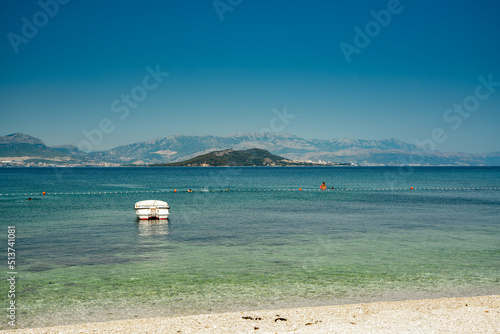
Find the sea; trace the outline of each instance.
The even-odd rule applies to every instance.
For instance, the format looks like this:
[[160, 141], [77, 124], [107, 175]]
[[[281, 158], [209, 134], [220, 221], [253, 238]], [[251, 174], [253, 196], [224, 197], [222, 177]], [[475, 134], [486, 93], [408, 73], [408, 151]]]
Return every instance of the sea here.
[[[46, 326], [125, 319], [177, 316], [194, 314], [367, 302], [500, 294], [500, 167], [179, 167], [55, 168], [0, 168], [1, 270], [4, 279], [0, 289], [2, 304], [0, 329]], [[172, 209], [168, 220], [137, 221], [134, 209], [135, 202], [149, 199], [166, 200]], [[318, 189], [324, 181], [328, 190]]]

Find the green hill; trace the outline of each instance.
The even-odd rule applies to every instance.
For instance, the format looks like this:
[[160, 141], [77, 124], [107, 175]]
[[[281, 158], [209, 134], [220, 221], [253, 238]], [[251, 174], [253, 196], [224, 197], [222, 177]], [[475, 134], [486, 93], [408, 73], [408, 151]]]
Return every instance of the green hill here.
[[237, 151], [230, 149], [219, 151], [210, 152], [185, 161], [180, 162], [152, 165], [155, 166], [190, 166], [194, 167], [199, 166], [232, 166], [236, 167], [243, 166], [286, 166], [291, 164], [291, 161], [282, 157], [274, 155], [265, 150], [255, 148], [252, 149]]

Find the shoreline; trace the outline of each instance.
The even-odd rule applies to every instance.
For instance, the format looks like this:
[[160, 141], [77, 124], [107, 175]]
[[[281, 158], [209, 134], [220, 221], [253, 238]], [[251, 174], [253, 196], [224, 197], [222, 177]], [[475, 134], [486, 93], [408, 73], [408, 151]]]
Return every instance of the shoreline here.
[[0, 331], [0, 333], [197, 333], [283, 333], [289, 332], [302, 333], [358, 333], [362, 332], [381, 333], [407, 332], [412, 333], [446, 332], [461, 333], [500, 333], [500, 295], [491, 295], [487, 296], [429, 299], [338, 305], [255, 311], [192, 315], [177, 317], [136, 319], [36, 328], [8, 329]]

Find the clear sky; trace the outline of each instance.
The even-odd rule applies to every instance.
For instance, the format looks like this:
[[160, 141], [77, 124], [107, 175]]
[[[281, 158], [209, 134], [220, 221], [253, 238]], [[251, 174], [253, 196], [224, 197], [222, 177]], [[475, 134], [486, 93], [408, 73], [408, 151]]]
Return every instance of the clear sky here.
[[412, 143], [424, 141], [440, 150], [479, 153], [500, 150], [500, 1], [440, 1], [422, 0], [344, 1], [184, 0], [116, 1], [78, 0], [52, 0], [30, 1], [4, 0], [0, 12], [0, 135], [22, 132], [42, 139], [49, 145], [78, 144], [87, 139], [85, 131], [95, 140], [92, 150], [102, 150], [125, 144], [178, 134], [195, 135], [225, 135], [236, 132], [258, 132], [263, 130], [290, 133], [306, 138], [329, 139], [333, 138], [372, 139], [396, 138]]

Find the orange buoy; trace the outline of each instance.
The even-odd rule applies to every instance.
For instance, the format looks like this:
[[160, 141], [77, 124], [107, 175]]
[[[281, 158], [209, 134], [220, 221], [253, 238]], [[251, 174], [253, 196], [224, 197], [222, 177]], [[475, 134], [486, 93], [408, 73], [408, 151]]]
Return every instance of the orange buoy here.
[[176, 191], [178, 190], [174, 189], [174, 193], [178, 192]]
[[413, 187], [410, 187], [410, 190], [413, 190]]
[[46, 194], [45, 190], [42, 194], [45, 195], [46, 195]]
[[299, 188], [299, 191], [302, 191], [302, 188]]

